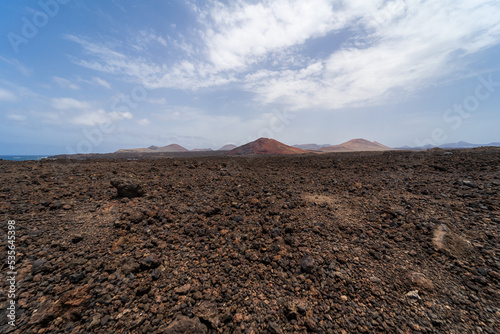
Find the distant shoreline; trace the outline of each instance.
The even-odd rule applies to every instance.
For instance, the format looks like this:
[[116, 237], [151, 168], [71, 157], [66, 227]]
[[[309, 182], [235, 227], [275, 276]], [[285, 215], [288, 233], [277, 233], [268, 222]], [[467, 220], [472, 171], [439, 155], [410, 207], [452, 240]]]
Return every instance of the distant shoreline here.
[[31, 160], [38, 161], [49, 157], [49, 155], [0, 155], [0, 159], [4, 160], [13, 161], [29, 161]]

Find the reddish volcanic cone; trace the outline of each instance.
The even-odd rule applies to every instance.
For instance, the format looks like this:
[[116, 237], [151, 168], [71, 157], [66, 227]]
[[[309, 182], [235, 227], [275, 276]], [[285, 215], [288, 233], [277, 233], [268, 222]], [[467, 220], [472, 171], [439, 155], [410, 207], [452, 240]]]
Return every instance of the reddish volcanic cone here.
[[280, 142], [273, 139], [264, 138], [260, 138], [255, 141], [246, 144], [238, 147], [228, 152], [228, 154], [233, 155], [270, 155], [299, 154], [308, 153], [308, 151], [286, 145]]

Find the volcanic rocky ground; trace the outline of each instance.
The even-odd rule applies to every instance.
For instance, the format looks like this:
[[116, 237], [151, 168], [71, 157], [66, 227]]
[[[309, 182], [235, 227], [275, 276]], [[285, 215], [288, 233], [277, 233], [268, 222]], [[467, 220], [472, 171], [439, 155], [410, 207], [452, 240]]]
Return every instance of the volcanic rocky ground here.
[[[32, 162], [0, 161], [0, 214], [2, 231], [7, 231], [7, 219], [16, 220], [17, 272], [17, 327], [6, 325], [7, 293], [0, 294], [2, 333], [351, 333], [385, 332], [402, 333], [500, 333], [500, 259], [499, 248], [500, 204], [500, 149], [476, 149], [458, 151], [347, 153], [277, 157], [216, 157], [145, 160], [63, 160]], [[2, 254], [2, 278], [8, 270]], [[6, 291], [8, 282], [2, 279], [2, 291]], [[1, 241], [7, 246], [6, 232]]]

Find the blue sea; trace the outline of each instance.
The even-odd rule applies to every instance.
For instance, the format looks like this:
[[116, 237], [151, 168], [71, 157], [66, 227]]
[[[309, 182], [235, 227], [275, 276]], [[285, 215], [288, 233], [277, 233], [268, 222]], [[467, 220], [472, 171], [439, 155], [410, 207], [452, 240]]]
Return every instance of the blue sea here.
[[43, 159], [41, 158], [46, 158], [49, 156], [45, 155], [0, 155], [0, 159], [4, 160], [19, 161], [24, 161], [33, 160], [37, 161]]

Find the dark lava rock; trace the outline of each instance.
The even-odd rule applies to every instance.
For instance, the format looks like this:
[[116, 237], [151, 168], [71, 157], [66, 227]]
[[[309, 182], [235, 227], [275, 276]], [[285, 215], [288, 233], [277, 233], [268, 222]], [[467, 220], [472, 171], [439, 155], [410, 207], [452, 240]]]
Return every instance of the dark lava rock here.
[[300, 265], [302, 270], [307, 273], [311, 273], [314, 269], [315, 267], [315, 263], [314, 259], [310, 256], [306, 256], [301, 260]]
[[175, 288], [174, 291], [176, 294], [183, 295], [187, 293], [191, 290], [191, 284], [188, 284]]
[[71, 240], [71, 242], [76, 244], [77, 243], [78, 243], [83, 240], [83, 236], [80, 234], [76, 234], [78, 235], [74, 235]]
[[[498, 301], [500, 297], [499, 233], [500, 213], [500, 149], [453, 150], [453, 155], [444, 156], [441, 152], [355, 152], [247, 158], [225, 157], [126, 160], [94, 159], [24, 162], [0, 161], [0, 212], [5, 226], [8, 219], [16, 219], [16, 327], [0, 324], [0, 332], [19, 334], [32, 333], [352, 333], [500, 333]], [[109, 181], [130, 175], [140, 181], [148, 196], [118, 198]], [[0, 319], [6, 319], [8, 300], [6, 293], [0, 300]], [[429, 165], [444, 166], [448, 172], [437, 171]], [[39, 179], [39, 184], [25, 181]]]
[[485, 276], [487, 275], [489, 271], [488, 268], [483, 267], [479, 267], [477, 270], [480, 275]]
[[75, 284], [81, 281], [85, 278], [85, 273], [81, 271], [78, 272], [74, 274], [70, 275], [69, 279], [71, 283]]
[[283, 333], [281, 329], [275, 322], [270, 322], [268, 328], [270, 333], [273, 334], [281, 334]]
[[141, 269], [144, 270], [153, 269], [158, 267], [159, 265], [160, 267], [161, 262], [157, 257], [153, 256], [150, 256], [146, 258], [141, 260], [140, 263]]
[[141, 296], [148, 293], [151, 289], [151, 285], [143, 282], [136, 288], [136, 294], [137, 296]]
[[141, 184], [134, 180], [121, 178], [119, 179], [114, 179], [110, 181], [111, 185], [117, 189], [117, 193], [118, 197], [128, 197], [126, 198], [142, 197], [144, 194]]
[[152, 271], [151, 276], [153, 280], [158, 280], [161, 276], [161, 270], [158, 268], [157, 268]]
[[168, 327], [163, 331], [163, 334], [203, 334], [207, 333], [207, 327], [200, 322], [199, 318], [189, 318], [185, 316], [179, 315], [174, 321], [170, 323]]
[[58, 201], [55, 201], [51, 203], [50, 202], [49, 207], [52, 211], [53, 210], [61, 209], [64, 205], [62, 202]]
[[217, 307], [216, 303], [207, 301], [203, 301], [198, 305], [194, 308], [193, 313], [198, 317], [204, 321], [204, 323], [209, 323], [211, 328], [217, 328], [219, 325], [219, 316]]
[[41, 272], [48, 270], [48, 261], [44, 259], [38, 259], [34, 261], [32, 265], [31, 272], [32, 275], [35, 275]]
[[71, 320], [77, 320], [85, 309], [90, 299], [89, 290], [89, 286], [86, 285], [64, 293], [55, 303], [44, 304], [37, 312], [33, 313], [29, 321], [30, 324], [37, 324], [45, 326], [54, 319], [61, 317]]

